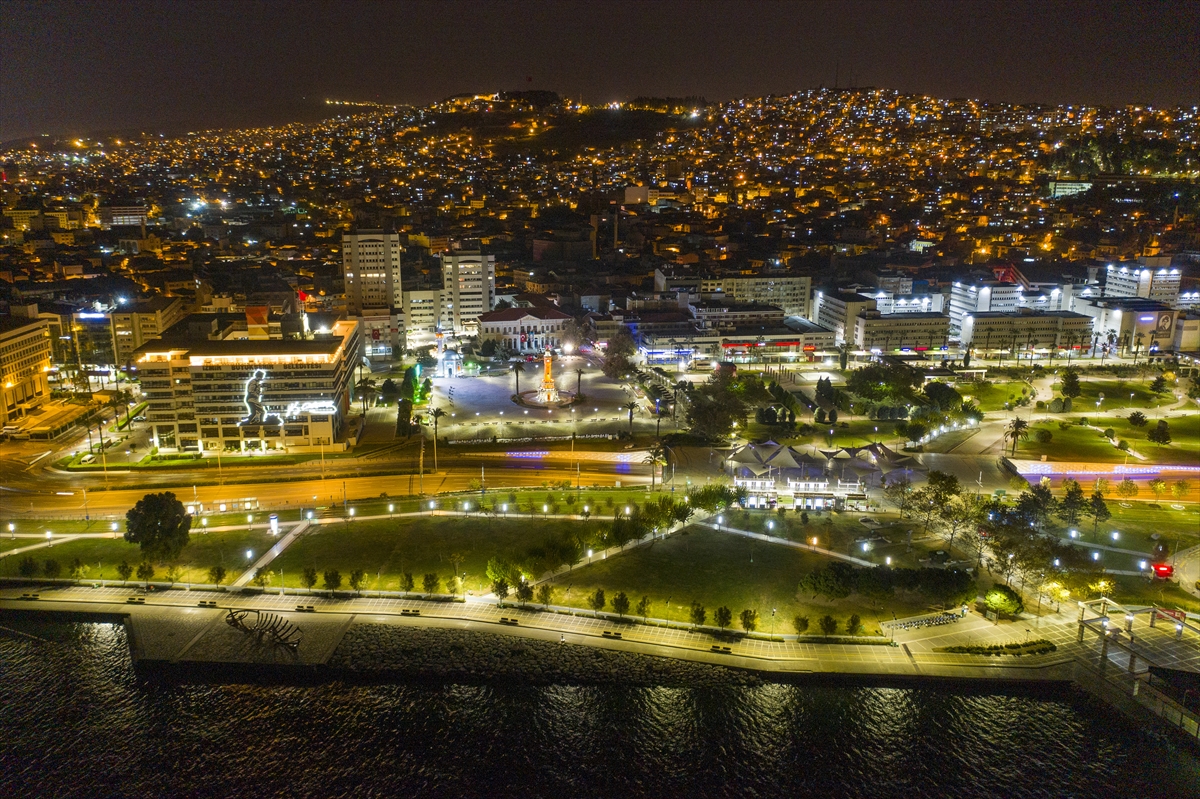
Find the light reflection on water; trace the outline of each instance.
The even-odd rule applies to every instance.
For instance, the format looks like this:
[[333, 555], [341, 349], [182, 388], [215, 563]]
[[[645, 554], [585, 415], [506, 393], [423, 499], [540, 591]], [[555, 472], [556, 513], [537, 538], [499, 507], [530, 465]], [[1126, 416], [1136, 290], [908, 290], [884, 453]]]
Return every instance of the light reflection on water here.
[[1196, 763], [1135, 732], [1110, 712], [1056, 689], [991, 693], [957, 687], [909, 688], [790, 683], [716, 689], [602, 686], [346, 685], [206, 685], [141, 681], [130, 666], [124, 629], [118, 625], [46, 623], [8, 617], [2, 623], [48, 640], [43, 643], [0, 633], [0, 743], [2, 796], [511, 796], [730, 796], [899, 797], [909, 796], [1018, 797], [1198, 796]]

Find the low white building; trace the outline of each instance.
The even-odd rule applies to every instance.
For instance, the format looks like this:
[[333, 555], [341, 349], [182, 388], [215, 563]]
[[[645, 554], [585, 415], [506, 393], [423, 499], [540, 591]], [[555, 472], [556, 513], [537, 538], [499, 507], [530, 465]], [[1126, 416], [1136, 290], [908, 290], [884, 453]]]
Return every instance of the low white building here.
[[479, 333], [481, 342], [492, 341], [513, 352], [526, 353], [535, 353], [560, 346], [563, 326], [573, 318], [564, 312], [545, 307], [503, 309], [482, 314], [479, 318]]

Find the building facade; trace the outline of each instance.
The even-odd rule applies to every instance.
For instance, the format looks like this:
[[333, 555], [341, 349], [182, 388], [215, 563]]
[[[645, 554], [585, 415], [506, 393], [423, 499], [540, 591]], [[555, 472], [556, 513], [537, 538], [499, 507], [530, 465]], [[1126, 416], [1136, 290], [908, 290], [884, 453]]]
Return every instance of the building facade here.
[[165, 452], [197, 452], [214, 455], [229, 452], [286, 452], [337, 451], [345, 448], [346, 418], [350, 408], [354, 371], [361, 361], [359, 324], [353, 320], [339, 320], [324, 332], [302, 339], [213, 338], [192, 327], [143, 346], [136, 353], [154, 446]]
[[348, 308], [352, 314], [359, 314], [365, 309], [384, 310], [399, 309], [403, 305], [401, 281], [401, 251], [399, 234], [385, 232], [381, 230], [362, 230], [343, 235], [342, 246], [343, 276]]
[[47, 376], [52, 367], [52, 349], [48, 321], [36, 317], [36, 310], [34, 318], [15, 316], [0, 317], [0, 410], [0, 425], [7, 426], [44, 404], [50, 394]]
[[442, 329], [457, 334], [472, 334], [479, 331], [479, 317], [493, 309], [495, 290], [495, 260], [493, 255], [484, 255], [478, 251], [454, 250], [441, 256], [443, 275], [443, 291], [441, 297]]
[[1008, 313], [988, 312], [969, 314], [964, 317], [960, 340], [961, 347], [974, 349], [983, 358], [1002, 350], [1068, 348], [1081, 351], [1091, 349], [1092, 317], [1068, 311], [1039, 311], [1027, 308]]
[[854, 318], [852, 343], [855, 349], [862, 351], [877, 351], [885, 353], [906, 349], [915, 351], [938, 350], [946, 347], [949, 333], [949, 316], [939, 313], [917, 313], [883, 314], [876, 310], [867, 309], [861, 312]]
[[509, 351], [525, 354], [530, 354], [561, 346], [562, 327], [572, 318], [568, 314], [551, 308], [541, 307], [503, 309], [482, 314], [478, 320], [480, 341], [493, 341]]

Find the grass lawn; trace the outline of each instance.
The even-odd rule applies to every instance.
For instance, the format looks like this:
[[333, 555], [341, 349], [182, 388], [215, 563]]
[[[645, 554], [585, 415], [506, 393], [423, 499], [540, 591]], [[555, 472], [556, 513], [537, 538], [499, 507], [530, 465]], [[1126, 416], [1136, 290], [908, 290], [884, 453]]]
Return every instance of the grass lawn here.
[[829, 562], [824, 556], [784, 546], [765, 544], [703, 528], [691, 528], [682, 533], [615, 557], [581, 566], [555, 579], [557, 603], [586, 609], [586, 597], [600, 587], [610, 599], [616, 592], [624, 591], [634, 607], [643, 595], [650, 596], [652, 616], [688, 622], [691, 602], [696, 601], [707, 607], [710, 624], [715, 609], [723, 605], [732, 609], [735, 619], [744, 608], [758, 610], [760, 631], [771, 632], [771, 609], [776, 609], [774, 632], [793, 633], [792, 620], [796, 614], [808, 615], [813, 630], [819, 618], [828, 613], [843, 624], [851, 614], [858, 613], [869, 632], [878, 630], [878, 622], [894, 613], [901, 616], [923, 611], [926, 606], [922, 598], [897, 595], [886, 611], [873, 609], [858, 595], [831, 602], [796, 596], [798, 583], [803, 575]]
[[1022, 395], [1022, 389], [1029, 391], [1028, 385], [1019, 381], [1006, 381], [990, 382], [983, 383], [958, 383], [953, 386], [965, 399], [969, 398], [977, 404], [983, 412], [989, 412], [1002, 410], [1007, 402], [1017, 399]]
[[[1144, 463], [1165, 463], [1200, 464], [1200, 414], [1173, 414], [1166, 418], [1173, 441], [1165, 447], [1148, 441], [1148, 432], [1158, 424], [1154, 414], [1149, 414], [1147, 424], [1140, 428], [1133, 427], [1126, 418], [1092, 417], [1092, 424], [1100, 429], [1074, 424], [1066, 429], [1060, 429], [1058, 421], [1073, 422], [1079, 417], [1073, 415], [1041, 420], [1034, 423], [1030, 439], [1018, 445], [1018, 457], [1037, 458], [1044, 454], [1051, 460], [1074, 460], [1086, 462], [1123, 462], [1127, 455], [1104, 436], [1102, 430], [1111, 428], [1114, 432], [1116, 441], [1125, 440], [1133, 450], [1145, 457]], [[1049, 430], [1052, 436], [1051, 441], [1044, 444], [1036, 442], [1035, 437], [1037, 429]]]
[[[206, 582], [208, 568], [222, 564], [227, 570], [226, 583], [236, 579], [252, 561], [274, 542], [274, 537], [262, 530], [248, 532], [243, 530], [221, 533], [199, 534], [193, 533], [179, 560], [179, 564], [183, 571], [182, 582]], [[117, 566], [124, 561], [135, 567], [142, 561], [140, 548], [119, 538], [91, 538], [68, 541], [30, 553], [31, 557], [40, 562], [50, 559], [56, 560], [62, 568], [64, 577], [68, 575], [70, 564], [78, 557], [90, 570], [86, 576], [90, 579], [118, 579]], [[11, 556], [0, 561], [0, 574], [17, 577], [19, 563], [24, 556]], [[163, 579], [167, 564], [156, 564], [156, 579]], [[249, 558], [245, 555], [248, 550], [255, 554]]]
[[490, 590], [486, 572], [487, 561], [492, 557], [518, 555], [553, 535], [563, 533], [596, 533], [600, 523], [557, 519], [502, 519], [471, 517], [417, 517], [329, 523], [300, 537], [271, 565], [277, 585], [281, 568], [286, 587], [300, 587], [301, 570], [311, 566], [319, 572], [337, 569], [345, 581], [353, 570], [362, 569], [370, 575], [366, 588], [370, 590], [400, 590], [400, 580], [404, 572], [412, 572], [418, 588], [425, 573], [438, 573], [444, 586], [454, 572], [451, 555], [462, 555], [458, 570], [467, 574], [464, 580], [468, 591]]
[[1156, 604], [1166, 608], [1182, 608], [1190, 612], [1200, 613], [1200, 601], [1172, 582], [1160, 580], [1151, 580], [1128, 576], [1118, 576], [1114, 578], [1116, 582], [1116, 588], [1112, 596], [1117, 602], [1138, 605]]
[[[561, 514], [579, 513], [586, 505], [594, 518], [611, 517], [614, 509], [633, 504], [641, 504], [664, 495], [670, 496], [671, 492], [648, 492], [645, 487], [614, 489], [568, 489], [544, 487], [538, 488], [491, 490], [485, 492], [469, 491], [426, 498], [398, 497], [350, 500], [349, 505], [359, 517], [413, 512], [430, 509], [430, 503], [441, 509], [462, 509], [468, 502], [472, 509], [477, 509], [481, 501], [488, 509], [495, 508], [498, 514], [502, 506], [508, 505], [508, 513], [526, 513], [531, 502], [537, 514], [543, 513], [543, 507], [550, 507], [550, 513], [554, 513], [553, 507], [557, 504], [557, 512]], [[685, 485], [680, 481], [675, 494], [680, 500], [685, 492]]]
[[[1152, 409], [1162, 404], [1172, 404], [1176, 402], [1174, 395], [1169, 392], [1159, 395], [1153, 394], [1149, 389], [1150, 381], [1132, 380], [1095, 380], [1084, 377], [1080, 380], [1081, 395], [1073, 399], [1073, 405], [1076, 410], [1093, 409], [1103, 393], [1103, 398], [1100, 410], [1109, 411], [1120, 408], [1143, 409]], [[1059, 397], [1061, 386], [1056, 381], [1053, 385], [1054, 395]]]

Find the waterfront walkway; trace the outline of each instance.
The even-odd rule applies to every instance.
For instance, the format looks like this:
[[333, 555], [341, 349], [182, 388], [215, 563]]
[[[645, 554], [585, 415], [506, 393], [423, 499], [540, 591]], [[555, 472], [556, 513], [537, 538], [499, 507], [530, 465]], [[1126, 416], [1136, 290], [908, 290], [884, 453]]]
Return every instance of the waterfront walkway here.
[[[142, 636], [140, 656], [149, 660], [190, 661], [204, 648], [195, 646], [207, 631], [225, 627], [220, 623], [229, 608], [278, 612], [302, 629], [320, 630], [324, 659], [336, 648], [337, 640], [327, 640], [332, 630], [344, 632], [353, 621], [449, 627], [567, 642], [772, 672], [837, 673], [898, 677], [931, 676], [1002, 679], [1070, 679], [1075, 660], [1099, 664], [1102, 650], [1096, 636], [1089, 632], [1080, 643], [1078, 617], [1061, 614], [997, 625], [973, 613], [953, 624], [894, 630], [896, 646], [787, 640], [749, 637], [704, 627], [700, 630], [614, 619], [568, 608], [497, 606], [493, 599], [468, 596], [465, 602], [370, 596], [331, 599], [318, 593], [241, 592], [169, 590], [143, 593], [133, 586], [102, 587], [0, 588], [0, 610], [55, 610], [129, 615], [135, 629], [153, 630], [155, 634]], [[1200, 638], [1188, 630], [1180, 641], [1166, 624], [1150, 629], [1144, 615], [1136, 617], [1134, 631], [1137, 673], [1144, 673], [1147, 663], [1200, 671]], [[1009, 643], [1030, 638], [1045, 638], [1057, 644], [1058, 652], [1043, 656], [991, 657], [936, 652], [937, 648], [956, 645]], [[1114, 667], [1127, 673], [1128, 655], [1118, 647], [1107, 647], [1102, 655]], [[761, 634], [785, 633], [785, 619], [762, 619]], [[37, 590], [39, 600], [22, 600], [20, 595]], [[299, 604], [313, 606], [314, 612], [295, 612]], [[143, 597], [145, 604], [127, 604], [130, 596]], [[729, 653], [711, 651], [714, 645], [730, 647]], [[217, 608], [200, 608], [200, 601], [217, 603]], [[605, 631], [621, 633], [620, 640], [604, 635]], [[502, 618], [518, 620], [516, 625], [501, 622]], [[404, 615], [418, 609], [421, 616]], [[308, 662], [325, 662], [320, 656]]]

